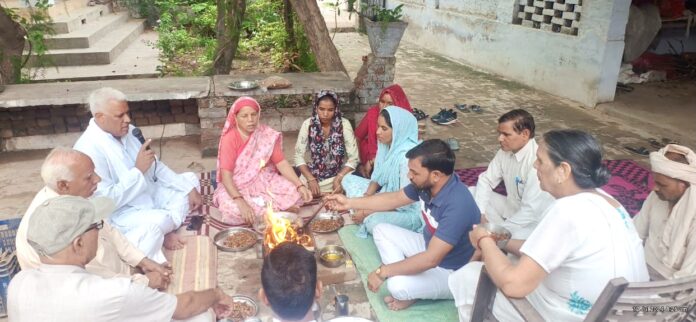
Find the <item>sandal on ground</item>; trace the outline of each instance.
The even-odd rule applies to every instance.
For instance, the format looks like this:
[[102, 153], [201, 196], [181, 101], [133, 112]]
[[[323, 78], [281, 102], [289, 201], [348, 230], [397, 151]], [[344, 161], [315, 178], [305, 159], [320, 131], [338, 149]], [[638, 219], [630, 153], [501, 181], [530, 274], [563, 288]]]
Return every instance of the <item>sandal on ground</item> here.
[[483, 111], [482, 107], [478, 105], [471, 105], [470, 108], [473, 112], [478, 113], [482, 113]]
[[466, 104], [454, 104], [454, 107], [461, 112], [467, 113], [471, 111], [468, 105]]
[[663, 148], [666, 145], [658, 141], [654, 138], [649, 138], [648, 141], [654, 148], [659, 149]]
[[679, 144], [678, 141], [668, 138], [662, 138], [661, 141], [663, 145], [672, 144]]
[[460, 146], [458, 140], [455, 138], [448, 138], [446, 141], [450, 148], [454, 151], [458, 151], [460, 148]]
[[628, 146], [624, 146], [625, 149], [633, 153], [638, 155], [645, 156], [649, 155], [650, 151], [646, 149], [647, 148], [641, 146], [639, 147]]
[[412, 113], [417, 120], [419, 121], [427, 118], [429, 115], [424, 112], [424, 111], [417, 108], [414, 108]]

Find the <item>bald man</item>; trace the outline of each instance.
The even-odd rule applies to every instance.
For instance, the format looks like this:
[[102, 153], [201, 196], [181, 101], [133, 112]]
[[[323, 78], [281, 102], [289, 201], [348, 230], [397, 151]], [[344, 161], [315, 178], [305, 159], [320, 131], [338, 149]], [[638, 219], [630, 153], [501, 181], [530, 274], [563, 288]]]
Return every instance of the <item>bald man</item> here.
[[[35, 268], [41, 265], [40, 257], [27, 241], [27, 232], [30, 219], [37, 206], [52, 198], [63, 195], [76, 196], [86, 198], [91, 197], [101, 179], [94, 171], [94, 165], [89, 157], [83, 153], [69, 148], [56, 148], [49, 153], [41, 168], [41, 174], [45, 187], [38, 192], [32, 201], [20, 223], [16, 237], [16, 246], [19, 263], [23, 270]], [[167, 287], [172, 269], [165, 265], [161, 265], [146, 257], [144, 253], [136, 248], [116, 229], [106, 222], [104, 228], [99, 231], [99, 244], [95, 258], [86, 265], [86, 270], [90, 273], [104, 277], [129, 277], [135, 282], [147, 285], [153, 288], [163, 289]], [[145, 274], [132, 274], [133, 268], [137, 268]], [[151, 233], [160, 234], [155, 226]]]

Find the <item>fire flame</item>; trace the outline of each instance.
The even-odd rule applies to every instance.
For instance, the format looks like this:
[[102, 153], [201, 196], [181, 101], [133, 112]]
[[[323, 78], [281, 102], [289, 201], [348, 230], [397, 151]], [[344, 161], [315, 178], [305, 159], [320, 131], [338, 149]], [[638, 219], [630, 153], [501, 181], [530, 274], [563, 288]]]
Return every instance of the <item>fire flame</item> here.
[[270, 200], [267, 204], [266, 215], [266, 230], [264, 236], [264, 245], [270, 251], [282, 242], [290, 242], [298, 244], [307, 248], [313, 247], [313, 242], [311, 237], [306, 234], [298, 234], [297, 230], [293, 227], [291, 220], [282, 217], [273, 211], [272, 203]]

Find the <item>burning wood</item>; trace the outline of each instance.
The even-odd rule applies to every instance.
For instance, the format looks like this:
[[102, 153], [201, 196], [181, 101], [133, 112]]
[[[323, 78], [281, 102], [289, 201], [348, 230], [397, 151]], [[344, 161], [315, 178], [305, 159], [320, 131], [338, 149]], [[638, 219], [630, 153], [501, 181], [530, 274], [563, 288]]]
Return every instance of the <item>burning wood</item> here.
[[282, 242], [292, 242], [300, 245], [311, 251], [314, 251], [314, 241], [311, 236], [304, 232], [289, 219], [281, 216], [273, 211], [272, 205], [269, 201], [267, 205], [266, 218], [266, 229], [265, 229], [263, 246], [265, 255]]

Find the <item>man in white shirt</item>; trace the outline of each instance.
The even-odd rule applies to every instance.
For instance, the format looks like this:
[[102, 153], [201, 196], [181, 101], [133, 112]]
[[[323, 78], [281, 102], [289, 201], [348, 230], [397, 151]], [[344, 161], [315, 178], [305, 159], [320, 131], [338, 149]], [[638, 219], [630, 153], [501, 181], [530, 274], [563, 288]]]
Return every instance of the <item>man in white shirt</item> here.
[[10, 321], [19, 322], [52, 321], [57, 322], [88, 321], [113, 322], [164, 321], [191, 319], [188, 321], [211, 321], [213, 317], [208, 311], [211, 307], [220, 316], [229, 314], [232, 300], [218, 289], [172, 295], [163, 293], [123, 277], [105, 278], [91, 274], [85, 270], [85, 265], [95, 258], [98, 247], [98, 230], [103, 227], [103, 220], [114, 210], [114, 203], [107, 198], [100, 197], [89, 200], [73, 196], [59, 196], [38, 205], [29, 222], [27, 237], [29, 243], [39, 255], [42, 263], [37, 269], [23, 270], [12, 279], [8, 289], [8, 313]]
[[[124, 234], [130, 241], [150, 258], [160, 263], [166, 261], [162, 252], [161, 236], [164, 236], [164, 246], [170, 249], [178, 249], [183, 247], [183, 240], [173, 232], [181, 226], [187, 214], [196, 210], [202, 205], [198, 177], [192, 173], [177, 174], [161, 162], [157, 160], [153, 151], [149, 149], [151, 139], [142, 144], [132, 133], [134, 128], [130, 123], [129, 110], [126, 96], [120, 91], [110, 88], [101, 88], [91, 94], [89, 100], [90, 109], [93, 116], [86, 130], [76, 143], [74, 148], [90, 156], [101, 179], [95, 194], [109, 197], [116, 202], [117, 208], [109, 221]], [[142, 228], [155, 225], [161, 231], [157, 234], [152, 234]]]
[[650, 268], [655, 269], [651, 274], [651, 279], [671, 279], [694, 275], [696, 270], [696, 190], [693, 186], [696, 182], [696, 154], [690, 149], [681, 145], [670, 144], [658, 151], [651, 153], [650, 160], [655, 184], [654, 189], [644, 203], [639, 213], [633, 220], [640, 237], [644, 240], [645, 252], [645, 258]]
[[[471, 190], [478, 206], [482, 211], [482, 220], [501, 225], [511, 231], [513, 239], [524, 240], [529, 236], [541, 219], [544, 212], [553, 200], [552, 196], [541, 190], [536, 172], [533, 166], [536, 159], [537, 143], [534, 138], [535, 132], [535, 124], [532, 115], [521, 109], [514, 109], [502, 115], [498, 120], [498, 141], [501, 148], [490, 163], [486, 171], [480, 174], [476, 188]], [[507, 192], [507, 196], [503, 196], [493, 191], [502, 180]]]
[[[41, 176], [45, 185], [35, 196], [20, 223], [16, 237], [16, 243], [17, 257], [22, 270], [36, 268], [41, 265], [39, 256], [27, 241], [27, 231], [32, 214], [36, 208], [47, 200], [62, 195], [69, 195], [87, 198], [91, 197], [101, 179], [94, 171], [94, 165], [88, 156], [81, 152], [67, 148], [56, 148], [49, 153], [41, 168]], [[159, 289], [166, 288], [172, 273], [171, 268], [167, 265], [161, 265], [148, 258], [125, 238], [122, 233], [105, 222], [103, 229], [99, 230], [99, 244], [96, 257], [86, 265], [87, 272], [104, 277], [112, 277], [116, 276], [129, 277], [134, 281]], [[132, 274], [132, 269], [137, 267], [146, 274]]]

